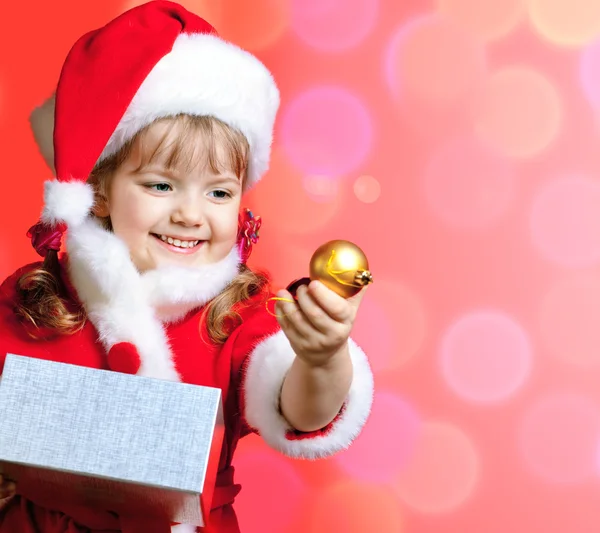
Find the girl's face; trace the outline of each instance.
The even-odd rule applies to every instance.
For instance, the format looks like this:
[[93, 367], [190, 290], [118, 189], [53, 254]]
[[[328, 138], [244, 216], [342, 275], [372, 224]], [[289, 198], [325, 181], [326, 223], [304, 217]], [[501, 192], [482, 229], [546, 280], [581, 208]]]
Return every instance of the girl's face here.
[[[242, 178], [227, 170], [215, 172], [207, 162], [207, 157], [199, 157], [195, 165], [169, 165], [168, 154], [154, 154], [158, 146], [175, 144], [181, 125], [158, 122], [150, 127], [144, 136], [144, 142], [135, 142], [130, 155], [111, 177], [106, 199], [99, 201], [96, 210], [97, 216], [110, 217], [112, 229], [129, 247], [131, 259], [140, 273], [165, 265], [193, 267], [215, 263], [226, 257], [236, 243], [239, 211], [242, 193]], [[217, 140], [215, 145], [217, 158], [221, 161], [227, 161], [224, 145]], [[199, 139], [196, 151], [202, 155], [206, 143]], [[154, 155], [150, 158], [145, 150]]]

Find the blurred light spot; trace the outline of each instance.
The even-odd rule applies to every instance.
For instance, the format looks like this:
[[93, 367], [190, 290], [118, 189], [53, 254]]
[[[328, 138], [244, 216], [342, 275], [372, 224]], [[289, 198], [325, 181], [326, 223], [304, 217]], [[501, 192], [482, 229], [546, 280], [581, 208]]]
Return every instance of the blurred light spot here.
[[540, 313], [540, 329], [541, 337], [548, 351], [567, 363], [585, 368], [600, 365], [600, 329], [599, 325], [600, 309], [600, 279], [588, 276], [565, 281], [557, 284], [553, 287], [542, 301]]
[[[236, 482], [242, 484], [244, 488], [236, 498], [236, 510], [242, 531], [259, 531], [263, 533], [280, 533], [296, 521], [304, 509], [302, 501], [306, 492], [306, 487], [288, 460], [276, 451], [265, 451], [237, 453], [235, 458]], [[268, 511], [268, 521], [264, 518]]]
[[436, 0], [441, 12], [449, 16], [467, 30], [479, 38], [488, 41], [494, 40], [507, 36], [522, 19], [525, 12], [524, 0]]
[[312, 506], [308, 510], [311, 518], [309, 527], [311, 533], [363, 533], [367, 532], [388, 533], [400, 533], [404, 531], [403, 522], [398, 499], [392, 490], [386, 487], [366, 486], [348, 482], [329, 487], [314, 494]]
[[559, 132], [562, 114], [561, 101], [556, 87], [540, 73], [524, 67], [511, 67], [496, 72], [490, 77], [476, 102], [474, 113], [475, 130], [480, 138], [489, 143], [507, 156], [525, 158], [533, 156], [543, 151], [556, 137]]
[[401, 499], [409, 506], [423, 513], [438, 513], [451, 511], [466, 501], [474, 491], [478, 480], [480, 468], [480, 460], [472, 442], [460, 428], [445, 423], [429, 422], [422, 425], [414, 453], [409, 463], [397, 479], [397, 486]]
[[500, 402], [511, 396], [522, 386], [529, 374], [531, 366], [531, 347], [525, 331], [511, 318], [500, 313], [483, 311], [464, 316], [451, 326], [444, 336], [441, 349], [441, 362], [444, 378], [455, 393], [468, 401], [484, 403]]
[[381, 187], [379, 181], [371, 175], [363, 175], [356, 179], [353, 186], [354, 193], [358, 200], [364, 203], [373, 203], [380, 197]]
[[292, 0], [292, 27], [303, 42], [310, 46], [323, 51], [333, 52], [342, 51], [354, 47], [363, 41], [371, 32], [376, 21], [379, 9], [379, 0]]
[[374, 274], [375, 282], [369, 288], [361, 305], [352, 333], [352, 337], [369, 355], [369, 359], [375, 372], [395, 368], [404, 364], [411, 358], [416, 355], [424, 342], [426, 331], [426, 314], [420, 297], [410, 288], [399, 283], [380, 279]]
[[575, 268], [595, 266], [600, 262], [600, 183], [590, 178], [582, 177], [573, 177], [554, 180], [543, 185], [534, 201], [531, 216], [531, 229], [533, 242], [545, 258], [562, 266]]
[[600, 109], [600, 39], [584, 49], [580, 57], [580, 79], [584, 93], [591, 105], [596, 109]]
[[393, 480], [409, 461], [413, 453], [419, 429], [420, 421], [418, 415], [412, 407], [401, 398], [392, 394], [381, 392], [375, 395], [372, 411], [362, 432], [350, 448], [336, 456], [336, 460], [346, 473], [366, 482], [385, 483]]
[[562, 46], [580, 46], [590, 42], [600, 35], [600, 2], [596, 0], [527, 0], [530, 18], [535, 29], [546, 39]]
[[370, 115], [362, 102], [345, 88], [328, 86], [312, 88], [299, 95], [283, 110], [281, 133], [282, 144], [291, 161], [300, 169], [308, 174], [336, 177], [352, 171], [361, 165], [369, 154], [372, 146], [372, 128]]
[[304, 177], [303, 181], [305, 190], [311, 199], [316, 202], [330, 202], [334, 200], [339, 190], [339, 184], [337, 179], [326, 176], [318, 175], [309, 175]]
[[280, 0], [252, 0], [251, 2], [223, 1], [215, 2], [214, 0], [210, 3], [219, 4], [222, 11], [221, 19], [217, 31], [222, 38], [235, 44], [246, 50], [251, 51], [261, 50], [275, 44], [289, 27], [291, 14], [289, 4]]
[[526, 410], [520, 430], [520, 448], [527, 467], [535, 474], [548, 482], [560, 484], [568, 484], [582, 482], [594, 474], [598, 439], [600, 435], [600, 417], [594, 403], [587, 398], [573, 394], [555, 393], [538, 400]]
[[505, 213], [510, 206], [514, 196], [514, 173], [512, 165], [506, 159], [475, 140], [465, 138], [448, 141], [438, 152], [434, 153], [425, 170], [424, 181], [425, 196], [433, 213], [450, 226], [461, 229], [479, 229], [487, 227]]
[[269, 173], [261, 181], [258, 187], [259, 192], [253, 195], [253, 201], [258, 215], [262, 216], [263, 222], [260, 232], [273, 232], [275, 237], [285, 237], [287, 233], [292, 234], [300, 234], [311, 233], [324, 227], [333, 217], [338, 210], [340, 201], [339, 196], [335, 196], [329, 201], [322, 201], [316, 202], [305, 190], [302, 176], [299, 171], [294, 168], [280, 151], [274, 150]]
[[401, 100], [411, 94], [435, 104], [443, 103], [452, 104], [472, 91], [480, 81], [485, 71], [485, 58], [483, 48], [471, 37], [449, 18], [435, 15], [416, 18], [409, 21], [399, 28], [391, 39], [386, 55], [386, 77], [394, 98]]

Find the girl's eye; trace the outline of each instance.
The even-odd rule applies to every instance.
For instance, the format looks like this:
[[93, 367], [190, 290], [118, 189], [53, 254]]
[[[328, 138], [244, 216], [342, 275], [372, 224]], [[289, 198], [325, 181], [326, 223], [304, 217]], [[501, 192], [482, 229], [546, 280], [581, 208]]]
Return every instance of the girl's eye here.
[[231, 197], [230, 193], [224, 190], [213, 190], [215, 191], [211, 191], [211, 193], [215, 198], [220, 199], [226, 199]]
[[168, 192], [171, 190], [171, 186], [167, 183], [158, 183], [150, 185], [149, 186], [150, 188], [160, 192]]

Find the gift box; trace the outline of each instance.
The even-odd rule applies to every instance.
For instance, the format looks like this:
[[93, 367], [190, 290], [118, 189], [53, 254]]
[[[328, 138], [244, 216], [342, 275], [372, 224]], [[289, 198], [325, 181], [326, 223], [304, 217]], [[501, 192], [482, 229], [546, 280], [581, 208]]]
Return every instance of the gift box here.
[[60, 501], [75, 505], [89, 505], [124, 515], [165, 517], [174, 522], [204, 526], [209, 513], [224, 432], [220, 389], [147, 378], [8, 354], [0, 384], [0, 468], [7, 477], [17, 480], [18, 491], [26, 495], [27, 486], [39, 494], [60, 495]]

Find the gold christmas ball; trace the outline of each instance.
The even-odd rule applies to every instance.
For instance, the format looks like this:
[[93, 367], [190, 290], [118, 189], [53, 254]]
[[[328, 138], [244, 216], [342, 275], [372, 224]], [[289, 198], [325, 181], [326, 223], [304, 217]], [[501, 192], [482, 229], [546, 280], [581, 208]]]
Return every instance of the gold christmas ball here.
[[314, 253], [310, 262], [310, 279], [320, 281], [329, 288], [346, 299], [356, 294], [366, 285], [374, 281], [369, 270], [368, 261], [363, 251], [354, 243], [344, 240], [332, 240], [319, 247]]

